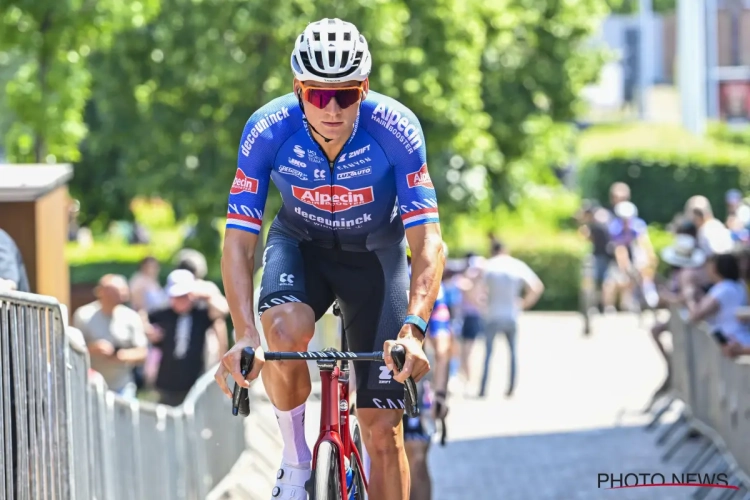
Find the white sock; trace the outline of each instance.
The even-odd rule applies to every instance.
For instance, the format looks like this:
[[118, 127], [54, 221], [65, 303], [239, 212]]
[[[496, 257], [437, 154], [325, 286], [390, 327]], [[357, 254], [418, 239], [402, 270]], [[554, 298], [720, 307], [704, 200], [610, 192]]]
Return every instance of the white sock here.
[[370, 471], [371, 463], [369, 454], [366, 449], [363, 441], [362, 444], [362, 454], [361, 458], [363, 467], [365, 475], [369, 482], [370, 476]]
[[288, 465], [301, 468], [311, 468], [312, 453], [306, 441], [304, 425], [305, 408], [305, 404], [303, 404], [289, 411], [284, 411], [280, 410], [274, 406], [274, 411], [276, 415], [282, 437], [283, 445], [283, 453], [282, 451], [283, 462]]

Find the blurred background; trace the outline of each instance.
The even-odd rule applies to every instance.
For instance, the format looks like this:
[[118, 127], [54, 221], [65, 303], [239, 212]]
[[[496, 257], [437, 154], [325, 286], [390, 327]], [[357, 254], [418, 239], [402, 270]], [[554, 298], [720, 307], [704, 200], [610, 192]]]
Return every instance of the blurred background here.
[[[234, 176], [239, 138], [247, 118], [264, 103], [292, 90], [289, 56], [295, 38], [311, 20], [335, 16], [355, 24], [368, 40], [373, 58], [372, 89], [400, 100], [418, 115], [425, 133], [431, 174], [440, 202], [441, 227], [450, 256], [445, 280], [455, 339], [451, 392], [459, 400], [450, 420], [457, 441], [486, 440], [484, 458], [475, 456], [476, 448], [450, 452], [450, 446], [435, 450], [435, 468], [446, 467], [461, 452], [472, 466], [495, 458], [507, 444], [489, 440], [499, 433], [538, 435], [570, 429], [553, 418], [528, 418], [554, 408], [561, 423], [569, 413], [571, 428], [619, 428], [622, 415], [636, 414], [677, 393], [678, 411], [668, 404], [660, 420], [690, 408], [689, 390], [670, 383], [677, 348], [675, 321], [685, 336], [708, 319], [703, 336], [723, 327], [713, 319], [719, 310], [746, 322], [747, 291], [733, 291], [731, 305], [709, 289], [724, 278], [742, 284], [748, 277], [750, 162], [750, 1], [746, 0], [431, 0], [332, 0], [325, 2], [234, 0], [10, 0], [0, 5], [0, 225], [21, 265], [0, 278], [10, 288], [54, 297], [91, 349], [93, 304], [129, 307], [143, 318], [142, 355], [125, 364], [133, 373], [120, 379], [103, 369], [105, 387], [120, 386], [119, 395], [180, 407], [200, 373], [184, 388], [167, 390], [158, 383], [160, 329], [153, 313], [167, 307], [167, 277], [175, 268], [188, 269], [201, 287], [200, 298], [220, 308], [223, 297], [219, 265], [228, 191]], [[464, 318], [492, 302], [487, 292], [461, 283], [480, 275], [498, 240], [505, 251], [526, 264], [544, 285], [531, 313], [520, 318], [519, 358], [528, 358], [529, 380], [511, 399], [504, 389], [477, 400], [487, 344], [462, 336]], [[629, 432], [608, 435], [609, 473], [646, 465], [659, 472], [658, 450], [651, 437], [633, 437]], [[601, 492], [581, 485], [594, 482], [601, 456], [594, 455], [567, 479], [552, 474], [550, 490], [543, 494], [511, 488], [495, 498], [559, 498], [571, 490], [593, 499]], [[214, 320], [199, 346], [206, 369], [233, 343], [231, 319]], [[716, 354], [716, 384], [727, 385], [719, 367], [741, 357], [750, 340], [743, 322], [726, 344], [710, 343]], [[597, 437], [585, 434], [554, 445], [550, 464], [570, 461], [564, 450]], [[482, 412], [513, 416], [502, 431], [490, 423], [461, 431]], [[450, 485], [462, 480], [456, 471], [442, 476], [435, 498], [462, 498]], [[501, 339], [492, 374], [504, 383], [510, 351]], [[272, 186], [263, 221], [264, 235], [281, 202]], [[516, 445], [518, 457], [527, 457], [553, 437]], [[731, 255], [737, 276], [715, 262], [714, 255]], [[334, 322], [319, 327], [322, 340], [337, 335]], [[748, 451], [733, 471], [739, 478], [750, 464]], [[207, 484], [215, 487], [235, 460], [230, 460]], [[668, 498], [640, 491], [635, 498]], [[554, 400], [563, 391], [575, 404]], [[726, 400], [716, 419], [729, 415]], [[720, 427], [706, 416], [707, 428]]]

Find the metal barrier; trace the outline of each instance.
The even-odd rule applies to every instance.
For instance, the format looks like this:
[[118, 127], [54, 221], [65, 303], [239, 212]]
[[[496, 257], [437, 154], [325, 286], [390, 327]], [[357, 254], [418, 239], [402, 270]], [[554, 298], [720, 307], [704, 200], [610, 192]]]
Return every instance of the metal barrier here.
[[60, 305], [54, 299], [37, 295], [12, 292], [0, 294], [0, 498], [11, 500], [82, 500], [86, 499], [107, 500], [157, 499], [162, 500], [201, 500], [227, 474], [245, 449], [243, 419], [231, 416], [231, 403], [213, 382], [212, 369], [197, 381], [180, 407], [173, 408], [146, 402], [126, 400], [108, 390], [101, 376], [90, 371], [89, 356], [79, 332], [65, 326]]
[[[706, 466], [720, 458], [715, 472], [726, 472], [733, 480], [734, 485], [750, 488], [750, 372], [750, 356], [733, 360], [725, 357], [716, 341], [712, 338], [710, 328], [704, 324], [694, 325], [687, 322], [685, 311], [673, 310], [670, 321], [673, 348], [670, 363], [672, 385], [670, 398], [658, 411], [648, 427], [652, 429], [671, 406], [678, 400], [683, 404], [679, 418], [665, 430], [658, 439], [659, 444], [666, 444], [679, 428], [684, 431], [672, 441], [663, 459], [668, 460], [688, 439], [698, 433], [704, 441], [684, 472], [693, 472], [698, 468]], [[694, 498], [703, 498], [697, 492]]]

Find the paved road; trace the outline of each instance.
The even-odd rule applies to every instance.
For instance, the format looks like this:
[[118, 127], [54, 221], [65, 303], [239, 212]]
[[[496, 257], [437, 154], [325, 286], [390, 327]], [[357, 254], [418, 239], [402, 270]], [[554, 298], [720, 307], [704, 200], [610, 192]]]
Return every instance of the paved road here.
[[[488, 397], [481, 400], [468, 395], [453, 397], [449, 419], [449, 444], [445, 447], [434, 446], [430, 457], [434, 478], [434, 500], [493, 499], [614, 499], [686, 499], [694, 491], [684, 488], [672, 488], [610, 491], [597, 488], [597, 473], [661, 472], [666, 475], [680, 470], [689, 459], [698, 443], [689, 443], [666, 465], [659, 460], [664, 450], [655, 446], [655, 434], [644, 432], [643, 425], [648, 419], [641, 411], [664, 376], [665, 368], [648, 336], [632, 315], [594, 317], [593, 334], [587, 338], [582, 335], [580, 318], [574, 314], [538, 313], [525, 316], [521, 322], [519, 346], [520, 368], [517, 390], [511, 400], [503, 397], [508, 362], [504, 339], [498, 338]], [[219, 489], [227, 493], [216, 498], [268, 499], [280, 455], [277, 431], [269, 408], [259, 403], [248, 427], [248, 437], [255, 459], [248, 455]], [[479, 344], [474, 352], [475, 366], [481, 366], [484, 349]], [[316, 431], [308, 426], [309, 442], [313, 442]], [[311, 414], [306, 421], [315, 422], [317, 417]], [[310, 404], [312, 413], [318, 405]]]

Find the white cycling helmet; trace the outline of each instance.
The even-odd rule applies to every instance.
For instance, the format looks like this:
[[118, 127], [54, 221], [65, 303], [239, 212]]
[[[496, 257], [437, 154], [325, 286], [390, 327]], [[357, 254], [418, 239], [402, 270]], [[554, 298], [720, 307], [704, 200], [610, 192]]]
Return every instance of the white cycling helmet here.
[[301, 81], [312, 81], [324, 83], [337, 83], [355, 80], [364, 81], [368, 76], [371, 70], [372, 62], [367, 42], [354, 25], [336, 18], [332, 19], [325, 18], [314, 23], [309, 24], [301, 35], [297, 38], [291, 57], [291, 67], [296, 78]]

